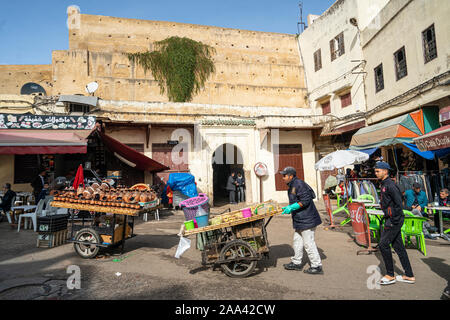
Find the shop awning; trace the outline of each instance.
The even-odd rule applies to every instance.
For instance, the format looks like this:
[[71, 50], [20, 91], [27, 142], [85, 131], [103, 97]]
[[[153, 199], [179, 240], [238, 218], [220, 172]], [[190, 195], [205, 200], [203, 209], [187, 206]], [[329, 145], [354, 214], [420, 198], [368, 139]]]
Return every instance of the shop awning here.
[[422, 157], [428, 160], [433, 160], [435, 157], [435, 153], [431, 151], [423, 151], [419, 150], [415, 144], [409, 143], [403, 143], [403, 145], [404, 145], [412, 151]]
[[431, 130], [432, 130], [433, 125], [435, 129], [436, 124], [428, 118], [432, 117], [431, 115], [424, 118], [424, 114], [433, 114], [428, 110], [421, 110], [423, 109], [386, 121], [360, 129], [353, 136], [350, 145], [350, 149], [357, 150], [366, 149], [403, 143], [412, 143], [414, 138], [416, 138]]
[[361, 121], [355, 122], [351, 124], [340, 126], [335, 127], [334, 129], [324, 128], [322, 130], [320, 136], [329, 136], [340, 135], [344, 133], [359, 129], [363, 127], [365, 127], [365, 119]]
[[130, 166], [142, 171], [159, 172], [170, 169], [170, 168], [148, 157], [128, 146], [99, 131], [97, 131], [106, 147], [120, 160]]
[[364, 149], [359, 150], [357, 151], [363, 152], [369, 155], [369, 156], [372, 155], [375, 151], [379, 149], [378, 147], [374, 147], [376, 148]]
[[426, 151], [444, 149], [450, 147], [450, 125], [446, 125], [414, 139], [413, 139], [416, 144], [421, 151]]
[[99, 97], [91, 96], [71, 95], [61, 95], [58, 101], [61, 102], [66, 102], [80, 104], [89, 105], [94, 107], [97, 106], [98, 98]]
[[87, 153], [87, 143], [86, 138], [91, 131], [89, 130], [57, 130], [59, 131], [51, 130], [10, 130], [0, 130], [0, 154], [57, 154], [80, 153]]

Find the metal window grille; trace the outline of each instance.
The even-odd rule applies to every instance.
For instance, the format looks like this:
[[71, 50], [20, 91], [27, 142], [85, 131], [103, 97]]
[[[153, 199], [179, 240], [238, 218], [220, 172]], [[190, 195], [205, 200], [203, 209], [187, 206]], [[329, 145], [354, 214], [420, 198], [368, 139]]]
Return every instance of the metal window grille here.
[[403, 47], [394, 53], [395, 67], [396, 75], [396, 79], [399, 80], [407, 75], [407, 65], [406, 60], [405, 47]]
[[383, 69], [382, 64], [381, 63], [379, 66], [378, 66], [374, 69], [375, 79], [375, 84], [376, 92], [378, 92], [384, 89]]
[[437, 57], [437, 50], [435, 33], [434, 24], [422, 32], [423, 45], [424, 57], [425, 63], [429, 62]]

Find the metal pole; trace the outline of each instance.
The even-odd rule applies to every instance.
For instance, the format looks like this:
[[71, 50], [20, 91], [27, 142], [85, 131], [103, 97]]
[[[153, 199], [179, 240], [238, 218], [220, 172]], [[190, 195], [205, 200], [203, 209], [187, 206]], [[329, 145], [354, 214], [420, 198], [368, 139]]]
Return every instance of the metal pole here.
[[263, 188], [262, 177], [259, 177], [260, 183], [260, 203], [264, 202], [263, 201]]

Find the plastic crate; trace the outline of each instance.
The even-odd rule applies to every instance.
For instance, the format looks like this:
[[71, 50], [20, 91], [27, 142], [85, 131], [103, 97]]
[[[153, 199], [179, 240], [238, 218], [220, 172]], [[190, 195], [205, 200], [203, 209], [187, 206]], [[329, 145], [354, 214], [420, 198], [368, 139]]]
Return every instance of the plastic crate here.
[[37, 230], [40, 232], [44, 232], [51, 233], [59, 231], [66, 230], [67, 228], [68, 219], [70, 215], [68, 214], [64, 214], [62, 215], [55, 215], [40, 217], [38, 217], [37, 222], [37, 226], [38, 224]]
[[37, 240], [37, 247], [40, 248], [50, 248], [65, 244], [67, 239], [67, 234], [68, 234], [67, 230], [60, 230], [62, 231], [52, 232], [39, 232]]

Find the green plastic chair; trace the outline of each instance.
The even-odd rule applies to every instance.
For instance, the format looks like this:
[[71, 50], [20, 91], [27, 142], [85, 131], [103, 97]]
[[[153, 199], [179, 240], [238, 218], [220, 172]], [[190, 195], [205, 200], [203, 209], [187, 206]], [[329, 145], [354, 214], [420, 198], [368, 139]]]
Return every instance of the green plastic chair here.
[[348, 218], [347, 218], [340, 223], [341, 226], [351, 221], [350, 215], [349, 211], [347, 207], [347, 203], [351, 203], [353, 198], [349, 197], [346, 203], [342, 205], [341, 203], [342, 201], [341, 197], [337, 193], [337, 204], [338, 208], [333, 211], [332, 210], [332, 215], [336, 215], [335, 214], [340, 212], [344, 212], [347, 214]]
[[401, 231], [403, 243], [405, 244], [405, 237], [408, 241], [408, 243], [411, 243], [410, 240], [411, 237], [416, 237], [417, 248], [426, 256], [426, 252], [425, 237], [423, 231], [423, 222], [428, 220], [426, 218], [413, 216], [413, 217], [407, 216], [409, 217], [405, 217], [403, 226]]
[[371, 215], [367, 215], [369, 216], [369, 228], [372, 233], [373, 231], [373, 236], [376, 241], [379, 241], [378, 236], [380, 232], [381, 228], [379, 220], [375, 217]]
[[373, 204], [374, 202], [375, 204], [375, 200], [373, 196], [369, 194], [365, 194], [358, 196], [357, 200], [371, 200]]
[[403, 210], [403, 212], [405, 215], [405, 217], [418, 217], [416, 216], [412, 213], [413, 212], [407, 210]]

